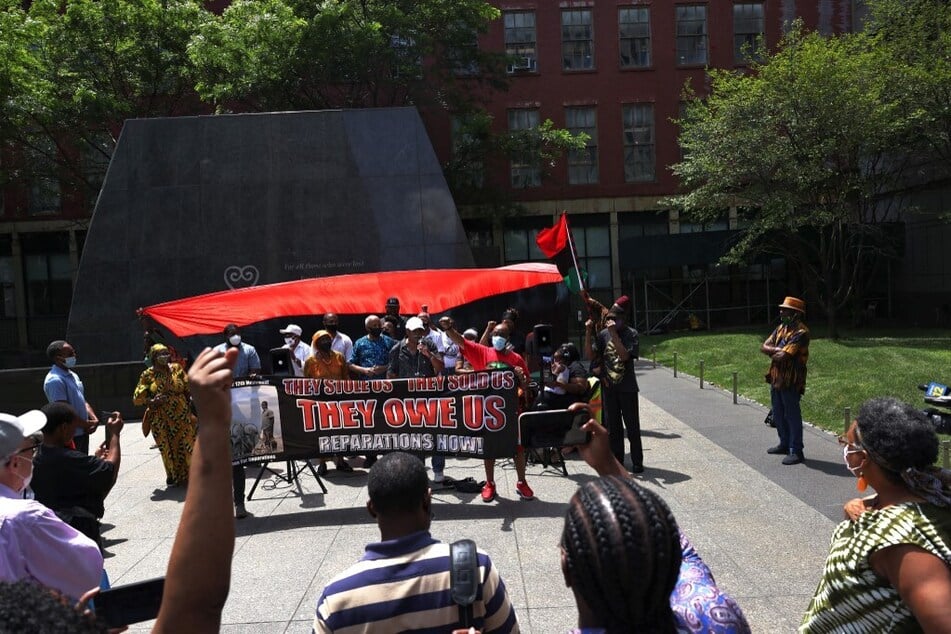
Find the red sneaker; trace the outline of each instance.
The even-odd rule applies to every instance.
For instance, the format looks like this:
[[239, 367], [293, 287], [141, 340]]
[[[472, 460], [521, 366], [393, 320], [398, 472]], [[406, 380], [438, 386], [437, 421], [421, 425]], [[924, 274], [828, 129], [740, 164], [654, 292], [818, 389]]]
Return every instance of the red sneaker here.
[[520, 498], [524, 500], [532, 500], [535, 498], [533, 490], [529, 486], [526, 481], [518, 481], [515, 488]]
[[496, 486], [494, 482], [490, 481], [486, 481], [481, 493], [482, 500], [487, 503], [493, 501], [496, 496]]

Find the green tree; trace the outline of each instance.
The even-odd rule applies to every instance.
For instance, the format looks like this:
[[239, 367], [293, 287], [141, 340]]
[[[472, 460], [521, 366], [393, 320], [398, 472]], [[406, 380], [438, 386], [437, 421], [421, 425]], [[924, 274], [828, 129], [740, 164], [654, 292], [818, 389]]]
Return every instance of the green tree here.
[[282, 0], [236, 0], [219, 17], [205, 25], [188, 50], [198, 73], [198, 90], [203, 99], [213, 102], [218, 110], [320, 109], [346, 107], [416, 106], [466, 109], [483, 87], [504, 87], [504, 54], [483, 51], [474, 45], [476, 36], [486, 31], [490, 22], [500, 15], [498, 10], [482, 0]]
[[27, 182], [37, 178], [55, 179], [87, 191], [94, 200], [115, 142], [115, 133], [126, 118], [191, 114], [205, 110], [196, 97], [186, 47], [209, 14], [197, 0], [35, 0], [26, 11], [17, 0], [4, 0], [0, 8], [0, 44], [3, 60], [0, 64], [0, 133], [17, 158], [4, 163], [10, 179]]
[[894, 73], [898, 73], [910, 123], [909, 141], [917, 147], [921, 158], [945, 168], [942, 175], [946, 180], [951, 162], [951, 5], [945, 0], [875, 0], [870, 3], [865, 32], [872, 46], [882, 50], [889, 59]]
[[882, 257], [891, 255], [885, 223], [896, 220], [893, 193], [901, 186], [907, 163], [903, 144], [911, 122], [888, 55], [862, 35], [827, 38], [795, 28], [783, 41], [777, 53], [753, 66], [750, 73], [711, 71], [709, 97], [691, 100], [680, 123], [684, 161], [673, 166], [684, 191], [667, 202], [701, 221], [715, 218], [730, 204], [746, 207], [750, 224], [724, 259], [734, 262], [743, 261], [758, 250], [781, 253], [800, 274], [808, 297], [825, 311], [833, 337], [837, 332], [838, 315], [861, 291]]

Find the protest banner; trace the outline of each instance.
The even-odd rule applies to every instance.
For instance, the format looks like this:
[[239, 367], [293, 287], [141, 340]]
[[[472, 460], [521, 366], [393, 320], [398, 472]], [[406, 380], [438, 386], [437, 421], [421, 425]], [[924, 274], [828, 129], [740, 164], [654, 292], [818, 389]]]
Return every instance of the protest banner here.
[[511, 370], [447, 376], [368, 380], [364, 379], [340, 380], [276, 377], [235, 380], [232, 389], [232, 419], [231, 434], [234, 465], [344, 455], [375, 454], [396, 451], [488, 458], [512, 457], [517, 441], [517, 379]]

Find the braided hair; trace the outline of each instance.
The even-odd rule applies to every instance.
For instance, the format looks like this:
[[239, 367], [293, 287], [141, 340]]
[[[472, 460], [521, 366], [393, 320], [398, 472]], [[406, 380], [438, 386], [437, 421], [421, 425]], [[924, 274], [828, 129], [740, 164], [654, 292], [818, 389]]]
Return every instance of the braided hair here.
[[675, 620], [670, 605], [670, 595], [677, 581], [682, 558], [678, 527], [670, 510], [660, 497], [629, 479], [611, 476], [583, 484], [570, 500], [561, 541], [567, 575], [574, 591], [603, 621], [598, 624], [609, 632], [630, 632], [666, 634], [675, 632]]

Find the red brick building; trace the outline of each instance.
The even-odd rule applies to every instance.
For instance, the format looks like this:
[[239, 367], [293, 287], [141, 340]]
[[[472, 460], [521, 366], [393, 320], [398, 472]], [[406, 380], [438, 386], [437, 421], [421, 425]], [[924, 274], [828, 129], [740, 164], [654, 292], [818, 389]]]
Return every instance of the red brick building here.
[[[461, 209], [479, 263], [489, 265], [542, 258], [533, 243], [537, 229], [550, 224], [560, 210], [568, 210], [591, 284], [603, 300], [623, 292], [634, 295], [639, 325], [654, 324], [685, 297], [695, 298], [680, 308], [696, 312], [699, 305], [743, 306], [736, 315], [699, 315], [713, 322], [750, 320], [767, 311], [780, 291], [778, 281], [785, 277], [781, 264], [757, 264], [744, 271], [715, 271], [712, 264], [737, 221], [736, 209], [724, 210], [723, 221], [703, 227], [684, 222], [657, 202], [678, 187], [667, 166], [680, 158], [675, 124], [686, 80], [702, 95], [706, 67], [743, 68], [746, 44], [763, 35], [768, 46], [776, 45], [786, 24], [800, 17], [807, 27], [831, 34], [853, 28], [853, 0], [677, 1], [622, 1], [568, 0], [558, 3], [529, 0], [497, 3], [504, 14], [479, 41], [479, 46], [513, 54], [510, 91], [493, 96], [489, 109], [500, 129], [531, 126], [550, 118], [556, 125], [590, 134], [589, 148], [558, 162], [545, 177], [531, 160], [493, 167], [493, 179], [504, 184], [527, 210], [524, 216], [493, 221]], [[10, 352], [2, 366], [24, 364], [27, 350], [37, 351], [64, 333], [73, 282], [93, 204], [52, 181], [0, 191], [0, 352]], [[429, 116], [426, 123], [438, 155], [445, 161], [452, 155], [452, 126], [449, 117]], [[707, 280], [707, 273], [718, 275], [712, 286]]]
[[[743, 322], [769, 310], [785, 277], [782, 262], [757, 264], [744, 271], [724, 271], [712, 266], [738, 222], [736, 209], [725, 210], [720, 222], [702, 226], [682, 221], [658, 201], [677, 190], [677, 181], [667, 166], [680, 160], [676, 123], [686, 82], [703, 95], [706, 68], [743, 69], [746, 65], [753, 45], [762, 36], [768, 47], [774, 47], [791, 21], [801, 19], [806, 27], [830, 34], [852, 29], [853, 11], [850, 0], [684, 1], [633, 1], [603, 2], [585, 0], [558, 2], [496, 2], [503, 15], [479, 41], [479, 46], [516, 56], [509, 69], [510, 91], [494, 95], [489, 108], [499, 129], [527, 127], [549, 119], [557, 126], [589, 134], [588, 151], [572, 153], [542, 178], [538, 166], [526, 161], [492, 167], [491, 181], [504, 184], [527, 210], [526, 216], [493, 222], [461, 209], [480, 263], [489, 265], [544, 257], [533, 247], [536, 230], [550, 224], [561, 210], [568, 210], [593, 288], [605, 299], [624, 292], [635, 297], [639, 325], [655, 324], [692, 291], [695, 297], [682, 306], [678, 320], [710, 304], [738, 307], [731, 316], [700, 315], [701, 320]], [[431, 120], [428, 125], [437, 152], [445, 159], [452, 153], [451, 123]]]

